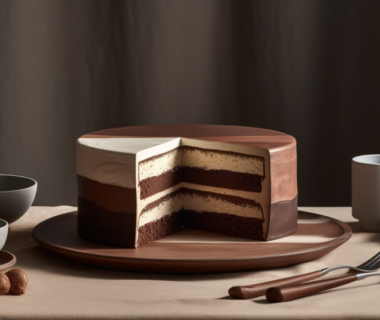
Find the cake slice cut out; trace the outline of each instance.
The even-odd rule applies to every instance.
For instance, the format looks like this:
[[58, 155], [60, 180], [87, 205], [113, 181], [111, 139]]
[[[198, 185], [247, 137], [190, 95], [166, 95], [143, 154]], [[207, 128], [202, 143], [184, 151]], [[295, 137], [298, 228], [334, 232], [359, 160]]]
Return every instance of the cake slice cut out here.
[[136, 155], [138, 181], [137, 186], [137, 195], [138, 221], [136, 242], [138, 246], [158, 239], [179, 230], [183, 227], [258, 240], [265, 240], [269, 206], [264, 204], [269, 202], [269, 184], [265, 182], [265, 159], [269, 157], [269, 153], [262, 149], [216, 142], [212, 142], [192, 139], [180, 138], [179, 140], [167, 142], [159, 147], [149, 148]]

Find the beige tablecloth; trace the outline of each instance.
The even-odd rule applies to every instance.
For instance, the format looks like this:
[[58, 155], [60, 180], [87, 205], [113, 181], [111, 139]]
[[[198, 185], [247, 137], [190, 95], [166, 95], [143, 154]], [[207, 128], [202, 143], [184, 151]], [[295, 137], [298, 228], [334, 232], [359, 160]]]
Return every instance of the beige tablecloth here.
[[380, 234], [359, 232], [358, 223], [352, 218], [350, 208], [302, 208], [303, 210], [331, 216], [349, 223], [354, 233], [352, 237], [347, 243], [320, 259], [290, 267], [272, 270], [206, 275], [173, 275], [143, 274], [99, 269], [69, 261], [54, 254], [36, 244], [31, 237], [32, 228], [41, 221], [58, 214], [73, 211], [72, 207], [63, 206], [59, 207], [33, 207], [17, 222], [12, 225], [10, 234], [4, 250], [14, 253], [18, 260], [16, 266], [24, 269], [29, 277], [29, 286], [26, 294], [22, 296], [0, 295], [0, 319], [7, 319], [240, 319], [380, 319], [380, 278], [374, 277], [309, 297], [284, 303], [270, 304], [262, 297], [251, 300], [233, 300], [228, 297], [227, 291], [231, 286], [250, 284], [308, 272], [343, 263], [357, 265], [363, 262], [380, 250]]

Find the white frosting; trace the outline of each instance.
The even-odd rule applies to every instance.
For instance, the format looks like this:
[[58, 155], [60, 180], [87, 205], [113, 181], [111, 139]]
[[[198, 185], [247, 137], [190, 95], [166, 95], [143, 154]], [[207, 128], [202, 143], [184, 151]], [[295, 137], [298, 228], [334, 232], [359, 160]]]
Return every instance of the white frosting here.
[[183, 138], [169, 138], [171, 139], [166, 142], [161, 144], [147, 149], [142, 150], [137, 153], [137, 161], [138, 163], [149, 158], [160, 154], [165, 153], [179, 147], [181, 144], [181, 139]]
[[155, 147], [162, 145], [169, 141], [179, 140], [175, 138], [80, 138], [77, 142], [77, 174], [82, 176], [102, 183], [128, 188], [136, 188], [136, 155], [140, 152], [149, 149], [155, 150]]
[[77, 144], [77, 173], [82, 176], [102, 183], [128, 188], [136, 188], [135, 169], [135, 154], [112, 153], [100, 150], [85, 147], [81, 144]]
[[127, 154], [136, 155], [138, 152], [158, 146], [169, 141], [175, 140], [179, 138], [78, 138], [78, 144], [80, 145], [98, 150], [110, 151], [110, 152]]

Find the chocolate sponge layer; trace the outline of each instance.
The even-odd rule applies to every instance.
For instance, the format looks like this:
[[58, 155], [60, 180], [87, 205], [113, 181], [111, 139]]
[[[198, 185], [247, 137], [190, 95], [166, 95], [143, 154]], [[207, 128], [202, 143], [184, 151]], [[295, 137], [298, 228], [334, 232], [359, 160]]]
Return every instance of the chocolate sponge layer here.
[[147, 224], [138, 229], [138, 238], [137, 242], [138, 246], [157, 240], [178, 231], [183, 227], [187, 228], [221, 234], [231, 236], [257, 240], [264, 240], [263, 233], [263, 220], [254, 218], [248, 218], [227, 214], [212, 212], [201, 212], [186, 210], [182, 210]]
[[264, 220], [255, 218], [240, 217], [235, 215], [213, 212], [203, 212], [184, 210], [182, 212], [182, 218], [183, 224], [186, 228], [199, 230], [237, 237], [258, 240], [264, 240], [263, 229], [263, 224]]
[[144, 225], [138, 229], [138, 233], [137, 246], [141, 246], [142, 245], [159, 239], [178, 231], [182, 228], [182, 223], [180, 211], [166, 216], [158, 220], [156, 220]]

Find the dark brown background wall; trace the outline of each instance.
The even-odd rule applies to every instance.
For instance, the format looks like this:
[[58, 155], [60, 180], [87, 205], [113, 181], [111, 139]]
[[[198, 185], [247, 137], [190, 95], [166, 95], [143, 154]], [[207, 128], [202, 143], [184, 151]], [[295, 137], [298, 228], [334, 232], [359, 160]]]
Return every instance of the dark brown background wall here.
[[313, 206], [350, 206], [350, 163], [352, 157], [361, 154], [380, 153], [380, 1], [269, 0], [255, 1], [192, 0], [80, 1], [50, 0], [0, 1], [0, 172], [31, 176], [39, 181], [39, 190], [35, 205], [76, 204], [75, 163], [75, 140], [82, 134], [104, 128], [133, 125], [172, 123], [202, 123], [244, 125], [275, 129], [292, 135], [298, 140], [299, 204]]

